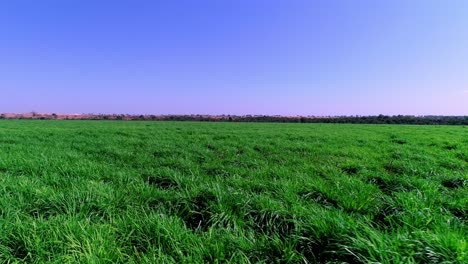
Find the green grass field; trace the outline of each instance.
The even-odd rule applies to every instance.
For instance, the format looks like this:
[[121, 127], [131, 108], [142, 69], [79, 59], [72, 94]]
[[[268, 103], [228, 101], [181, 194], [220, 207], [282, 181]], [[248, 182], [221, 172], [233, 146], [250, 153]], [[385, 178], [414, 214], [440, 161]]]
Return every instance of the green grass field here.
[[234, 123], [55, 121], [0, 121], [0, 262], [61, 263], [340, 263], [468, 263], [467, 225], [468, 193], [468, 128], [443, 126], [282, 124]]

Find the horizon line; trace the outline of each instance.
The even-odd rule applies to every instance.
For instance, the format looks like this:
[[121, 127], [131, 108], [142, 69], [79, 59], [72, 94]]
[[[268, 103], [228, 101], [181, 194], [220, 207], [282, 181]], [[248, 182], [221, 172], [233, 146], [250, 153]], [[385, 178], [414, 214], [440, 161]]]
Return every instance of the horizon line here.
[[48, 112], [40, 112], [32, 111], [30, 112], [0, 112], [0, 115], [5, 116], [33, 116], [31, 117], [40, 116], [107, 116], [127, 116], [131, 117], [144, 116], [157, 116], [161, 117], [174, 116], [192, 116], [215, 117], [249, 117], [247, 116], [256, 117], [292, 117], [308, 117], [319, 118], [342, 117], [367, 117], [384, 116], [395, 117], [400, 116], [423, 117], [464, 117], [468, 115], [458, 115], [424, 114], [414, 115], [416, 114], [368, 114], [364, 115], [360, 114], [332, 115], [315, 115], [311, 114], [307, 115], [293, 115], [271, 114], [196, 114], [192, 113], [180, 114], [159, 114], [151, 113], [153, 114], [144, 113], [135, 114], [123, 113], [70, 113]]

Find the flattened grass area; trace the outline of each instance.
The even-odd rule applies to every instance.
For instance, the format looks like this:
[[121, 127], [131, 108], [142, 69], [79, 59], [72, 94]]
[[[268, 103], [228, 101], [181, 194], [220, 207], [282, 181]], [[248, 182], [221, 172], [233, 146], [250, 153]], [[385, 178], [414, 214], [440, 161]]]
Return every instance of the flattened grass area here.
[[381, 125], [224, 123], [80, 121], [0, 121], [0, 262], [65, 263], [279, 263], [365, 263], [370, 262], [393, 263], [467, 263], [468, 155], [468, 127]]

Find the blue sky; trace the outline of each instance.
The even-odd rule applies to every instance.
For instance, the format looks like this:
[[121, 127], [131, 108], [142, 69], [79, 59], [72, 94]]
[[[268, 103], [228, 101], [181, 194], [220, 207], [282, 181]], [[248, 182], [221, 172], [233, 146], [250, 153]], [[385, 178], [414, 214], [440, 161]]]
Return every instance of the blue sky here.
[[389, 0], [385, 1], [359, 0], [223, 0], [112, 1], [102, 0], [38, 0], [0, 1], [0, 112], [114, 113], [155, 114], [252, 114], [319, 115], [427, 114], [468, 115], [468, 1], [460, 0]]

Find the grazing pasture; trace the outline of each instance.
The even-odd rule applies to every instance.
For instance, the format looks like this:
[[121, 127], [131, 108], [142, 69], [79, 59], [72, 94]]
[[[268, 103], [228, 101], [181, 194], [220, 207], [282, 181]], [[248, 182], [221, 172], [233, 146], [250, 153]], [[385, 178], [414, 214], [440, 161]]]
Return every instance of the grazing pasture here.
[[315, 124], [80, 121], [44, 121], [0, 120], [0, 262], [59, 263], [365, 263], [373, 262], [386, 263], [468, 263], [467, 225], [468, 193], [468, 128], [460, 126], [426, 126]]

